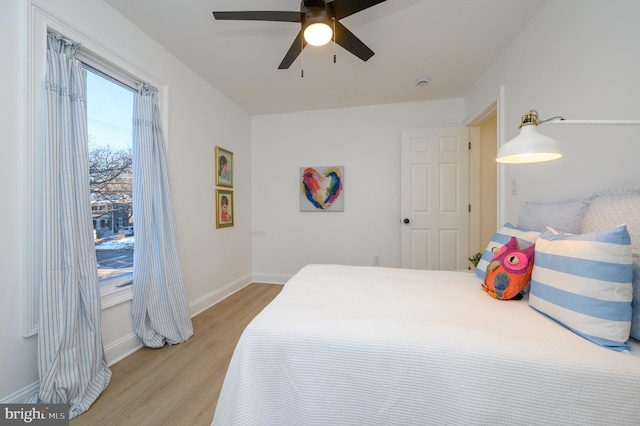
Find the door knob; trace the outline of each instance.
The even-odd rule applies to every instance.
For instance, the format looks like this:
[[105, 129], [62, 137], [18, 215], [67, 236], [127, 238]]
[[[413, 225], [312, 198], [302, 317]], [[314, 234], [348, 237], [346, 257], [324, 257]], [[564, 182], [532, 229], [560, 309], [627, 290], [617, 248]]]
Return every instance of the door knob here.
[[404, 218], [403, 222], [406, 224], [409, 224], [410, 222], [411, 221], [407, 218]]

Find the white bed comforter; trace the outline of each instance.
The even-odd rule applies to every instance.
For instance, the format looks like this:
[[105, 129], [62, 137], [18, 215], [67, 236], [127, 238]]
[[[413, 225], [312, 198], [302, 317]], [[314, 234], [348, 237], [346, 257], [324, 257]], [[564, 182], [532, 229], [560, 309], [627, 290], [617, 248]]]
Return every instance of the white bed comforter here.
[[473, 273], [327, 265], [310, 265], [305, 267], [286, 284], [280, 294], [248, 325], [237, 346], [228, 370], [213, 421], [214, 425], [520, 425], [585, 425], [640, 424], [640, 346], [633, 344], [631, 353], [620, 353], [602, 348], [576, 335], [529, 307], [527, 301], [502, 301], [491, 298], [480, 287], [480, 281]]

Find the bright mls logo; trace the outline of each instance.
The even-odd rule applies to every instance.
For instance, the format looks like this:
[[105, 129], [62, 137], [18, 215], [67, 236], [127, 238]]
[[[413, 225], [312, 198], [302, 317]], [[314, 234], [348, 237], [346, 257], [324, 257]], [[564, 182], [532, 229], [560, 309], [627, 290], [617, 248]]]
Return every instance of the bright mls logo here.
[[9, 425], [21, 425], [64, 426], [69, 426], [68, 414], [69, 410], [68, 404], [0, 404], [0, 426]]

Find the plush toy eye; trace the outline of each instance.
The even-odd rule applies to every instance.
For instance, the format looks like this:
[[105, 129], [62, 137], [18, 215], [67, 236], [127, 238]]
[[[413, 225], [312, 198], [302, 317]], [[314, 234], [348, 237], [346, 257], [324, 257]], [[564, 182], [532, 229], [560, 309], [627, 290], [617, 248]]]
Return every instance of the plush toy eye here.
[[500, 247], [493, 247], [492, 250], [494, 257], [503, 253], [507, 248], [506, 246], [502, 246]]
[[505, 263], [507, 263], [510, 269], [515, 270], [519, 270], [526, 269], [528, 265], [528, 260], [525, 254], [521, 252], [514, 252], [508, 254], [505, 258]]

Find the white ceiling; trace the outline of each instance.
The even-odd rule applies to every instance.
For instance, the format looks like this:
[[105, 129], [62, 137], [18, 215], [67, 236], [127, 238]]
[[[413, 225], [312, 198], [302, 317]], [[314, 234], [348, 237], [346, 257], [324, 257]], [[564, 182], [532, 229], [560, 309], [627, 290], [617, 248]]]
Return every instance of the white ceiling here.
[[[337, 64], [333, 63], [333, 44], [318, 48], [307, 45], [303, 52], [304, 75], [301, 79], [301, 56], [286, 71], [277, 68], [300, 29], [297, 23], [246, 21], [215, 21], [211, 11], [256, 10], [300, 10], [300, 0], [104, 0], [251, 115], [412, 101], [431, 100], [463, 97], [537, 10], [545, 0], [389, 0], [339, 21], [376, 53], [365, 63], [340, 47], [336, 46]], [[417, 87], [415, 80], [428, 75], [431, 83], [424, 87]]]

